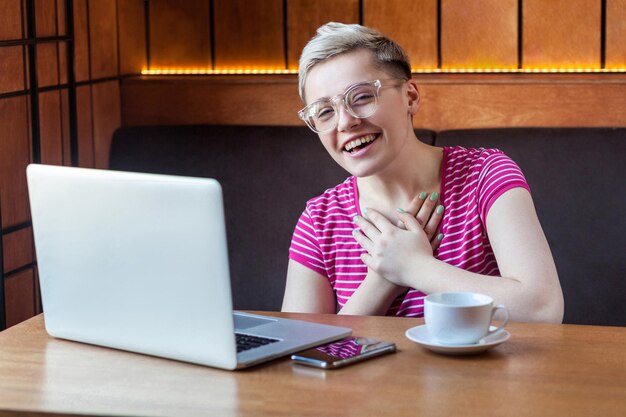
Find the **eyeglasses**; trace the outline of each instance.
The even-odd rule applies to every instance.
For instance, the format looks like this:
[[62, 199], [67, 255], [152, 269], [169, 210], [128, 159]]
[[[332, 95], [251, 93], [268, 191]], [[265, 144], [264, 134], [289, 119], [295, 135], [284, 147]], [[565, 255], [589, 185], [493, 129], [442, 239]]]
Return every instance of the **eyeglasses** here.
[[373, 115], [377, 110], [378, 106], [379, 92], [381, 88], [391, 86], [396, 87], [407, 81], [402, 79], [392, 79], [390, 80], [377, 80], [358, 83], [348, 87], [344, 93], [330, 98], [324, 98], [310, 104], [298, 112], [299, 117], [307, 124], [310, 129], [317, 133], [326, 133], [337, 128], [339, 120], [339, 103], [343, 102], [344, 107], [349, 114], [357, 118], [365, 118]]

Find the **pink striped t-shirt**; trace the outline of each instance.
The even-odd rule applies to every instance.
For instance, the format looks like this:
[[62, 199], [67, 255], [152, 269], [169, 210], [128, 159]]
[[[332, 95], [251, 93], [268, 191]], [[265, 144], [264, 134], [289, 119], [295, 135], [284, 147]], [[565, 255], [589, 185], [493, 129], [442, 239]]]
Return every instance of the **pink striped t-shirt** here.
[[[439, 231], [445, 235], [435, 255], [437, 259], [471, 272], [493, 276], [501, 275], [486, 232], [486, 219], [488, 211], [496, 199], [506, 191], [518, 187], [530, 190], [525, 178], [516, 163], [498, 149], [466, 149], [462, 147], [443, 147], [440, 202], [445, 208]], [[360, 259], [360, 255], [365, 252], [351, 235], [356, 226], [352, 219], [359, 214], [357, 181], [355, 177], [349, 177], [342, 183], [307, 202], [306, 207], [295, 228], [289, 252], [289, 258], [328, 278], [335, 293], [339, 309], [345, 304], [367, 275], [367, 268]], [[414, 289], [409, 289], [392, 303], [387, 315], [406, 316], [422, 316], [424, 292]]]

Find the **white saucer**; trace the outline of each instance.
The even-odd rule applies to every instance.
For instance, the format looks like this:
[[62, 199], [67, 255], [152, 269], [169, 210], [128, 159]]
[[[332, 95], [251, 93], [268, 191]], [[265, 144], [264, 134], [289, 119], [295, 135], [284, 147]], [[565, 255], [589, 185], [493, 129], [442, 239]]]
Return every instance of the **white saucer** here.
[[[503, 329], [482, 339], [477, 344], [453, 345], [442, 344], [433, 339], [429, 333], [426, 325], [420, 325], [407, 330], [405, 334], [407, 338], [421, 345], [426, 348], [438, 353], [457, 355], [474, 354], [483, 352], [507, 341], [510, 337], [510, 333]], [[496, 329], [492, 325], [489, 330]]]

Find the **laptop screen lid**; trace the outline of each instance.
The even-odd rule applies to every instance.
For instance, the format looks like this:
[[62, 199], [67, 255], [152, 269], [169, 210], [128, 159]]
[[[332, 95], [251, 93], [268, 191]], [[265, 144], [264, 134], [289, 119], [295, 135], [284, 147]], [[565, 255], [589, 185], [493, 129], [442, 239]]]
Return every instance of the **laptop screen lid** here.
[[26, 169], [46, 328], [52, 336], [234, 370], [237, 362], [226, 238], [221, 188], [216, 180], [39, 165], [31, 165]]
[[[39, 165], [31, 165], [26, 169], [46, 328], [52, 336], [227, 369], [247, 367], [349, 335], [351, 329], [302, 321], [233, 312], [221, 185], [211, 179]], [[234, 332], [273, 339], [273, 343], [237, 353]]]

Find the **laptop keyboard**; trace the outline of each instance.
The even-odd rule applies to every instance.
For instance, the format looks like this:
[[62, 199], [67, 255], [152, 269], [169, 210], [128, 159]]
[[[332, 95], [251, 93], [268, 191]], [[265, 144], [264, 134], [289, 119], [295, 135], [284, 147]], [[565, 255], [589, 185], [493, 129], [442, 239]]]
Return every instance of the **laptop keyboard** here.
[[238, 353], [244, 351], [252, 349], [258, 347], [267, 345], [273, 343], [280, 341], [275, 339], [257, 336], [248, 335], [237, 333], [234, 334], [236, 335], [237, 351]]

